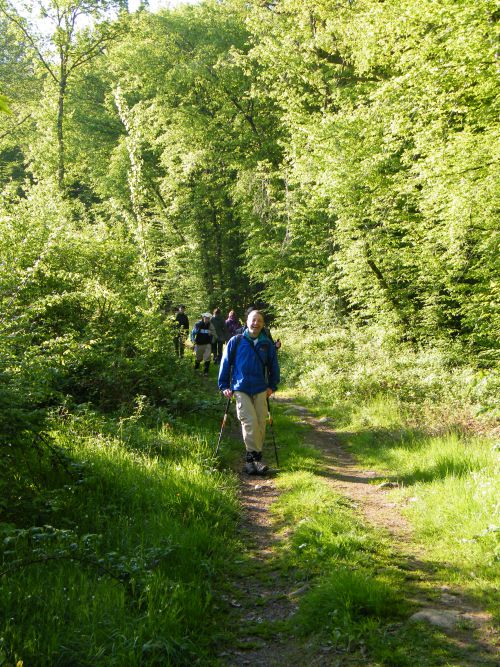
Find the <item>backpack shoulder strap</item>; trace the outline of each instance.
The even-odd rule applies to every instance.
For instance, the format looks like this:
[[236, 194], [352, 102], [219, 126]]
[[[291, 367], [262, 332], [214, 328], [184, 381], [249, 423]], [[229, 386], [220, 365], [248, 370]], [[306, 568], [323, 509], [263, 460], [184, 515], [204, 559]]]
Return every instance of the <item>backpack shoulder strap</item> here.
[[252, 349], [260, 363], [261, 364], [264, 375], [265, 380], [268, 381], [268, 378], [271, 372], [269, 353], [267, 353], [267, 356], [266, 363], [262, 360], [254, 345], [249, 342], [250, 345]]

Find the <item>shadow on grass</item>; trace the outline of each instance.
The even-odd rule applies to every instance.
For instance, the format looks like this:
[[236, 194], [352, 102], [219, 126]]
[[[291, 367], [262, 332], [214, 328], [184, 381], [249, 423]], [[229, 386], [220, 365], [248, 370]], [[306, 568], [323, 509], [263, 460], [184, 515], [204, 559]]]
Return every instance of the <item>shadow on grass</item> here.
[[367, 477], [360, 475], [343, 473], [329, 470], [315, 472], [317, 476], [339, 481], [366, 485], [371, 485], [383, 482], [388, 480], [388, 476], [384, 475]]
[[398, 481], [405, 485], [411, 485], [417, 482], [430, 482], [444, 479], [448, 477], [461, 477], [470, 474], [472, 471], [481, 469], [481, 466], [471, 466], [470, 462], [462, 461], [458, 461], [450, 456], [444, 456], [436, 463], [430, 467], [418, 469], [410, 474], [402, 475], [397, 476]]
[[348, 445], [350, 451], [356, 454], [362, 455], [373, 450], [382, 461], [389, 458], [391, 451], [404, 445], [409, 446], [416, 450], [420, 449], [429, 438], [429, 433], [421, 429], [399, 428], [390, 429], [386, 427], [371, 427], [369, 428], [363, 428], [353, 431], [341, 431], [337, 432], [337, 436], [342, 443]]
[[[414, 456], [429, 448], [429, 443], [434, 436], [421, 430], [411, 429], [372, 429], [347, 432], [340, 432], [336, 434], [341, 444], [365, 465], [369, 465], [379, 468], [389, 470], [395, 466], [394, 450], [405, 449]], [[450, 477], [461, 477], [482, 469], [484, 465], [480, 460], [467, 456], [461, 457], [452, 453], [443, 452], [437, 454], [434, 459], [423, 465], [415, 464], [413, 470], [397, 474], [382, 474], [370, 480], [364, 480], [360, 478], [340, 475], [336, 478], [360, 482], [375, 482], [384, 480], [395, 481], [402, 485], [409, 486], [418, 482], [428, 483]], [[459, 435], [459, 431], [449, 430], [448, 436]]]
[[[410, 621], [412, 614], [424, 608], [446, 611], [453, 609], [442, 597], [443, 592], [439, 586], [429, 588], [429, 580], [443, 565], [392, 552], [389, 559], [374, 550], [370, 557], [372, 565], [352, 553], [352, 549], [366, 549], [362, 542], [347, 549], [342, 540], [321, 555], [318, 547], [313, 557], [302, 548], [299, 556], [291, 557], [294, 542], [303, 542], [304, 534], [291, 537], [291, 543], [263, 563], [250, 558], [243, 566], [243, 577], [256, 577], [264, 581], [276, 581], [277, 576], [284, 580], [292, 578], [297, 589], [306, 581], [306, 591], [300, 593], [297, 612], [292, 615], [281, 615], [274, 610], [274, 619], [260, 624], [233, 618], [238, 612], [228, 609], [229, 621], [238, 627], [239, 637], [283, 641], [283, 635], [295, 637], [307, 647], [315, 646], [318, 652], [337, 657], [345, 655], [349, 664], [371, 664], [371, 660], [384, 667], [433, 667], [449, 665], [496, 667], [497, 662], [490, 646], [474, 633], [474, 628], [466, 615], [460, 617], [457, 626], [448, 632], [427, 623]], [[250, 534], [258, 543], [273, 544], [275, 527], [261, 526]], [[471, 611], [481, 599], [461, 599], [461, 612]], [[253, 600], [246, 600], [243, 609], [253, 608]]]

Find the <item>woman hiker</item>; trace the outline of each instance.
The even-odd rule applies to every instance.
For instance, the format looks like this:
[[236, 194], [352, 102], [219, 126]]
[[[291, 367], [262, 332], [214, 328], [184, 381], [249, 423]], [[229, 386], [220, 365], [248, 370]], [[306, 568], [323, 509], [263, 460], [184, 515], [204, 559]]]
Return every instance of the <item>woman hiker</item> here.
[[280, 375], [275, 346], [263, 332], [264, 318], [260, 311], [254, 309], [248, 315], [244, 333], [231, 338], [224, 352], [219, 371], [218, 386], [228, 400], [235, 394], [237, 415], [241, 423], [243, 438], [246, 450], [245, 472], [249, 474], [264, 474], [269, 467], [262, 462], [262, 452], [266, 428], [267, 402], [272, 393], [277, 390]]
[[241, 323], [234, 310], [229, 310], [228, 317], [225, 322], [228, 333], [228, 339], [235, 335], [241, 327]]

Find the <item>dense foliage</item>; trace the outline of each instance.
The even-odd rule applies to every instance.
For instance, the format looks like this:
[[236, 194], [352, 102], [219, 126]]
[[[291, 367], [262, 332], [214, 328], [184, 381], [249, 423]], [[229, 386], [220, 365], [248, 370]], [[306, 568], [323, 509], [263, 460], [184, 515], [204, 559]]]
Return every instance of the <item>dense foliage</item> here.
[[451, 367], [464, 362], [488, 369], [495, 365], [499, 332], [498, 237], [495, 179], [499, 169], [494, 36], [498, 17], [493, 0], [466, 2], [415, 0], [322, 2], [214, 0], [154, 14], [144, 9], [130, 15], [124, 3], [112, 0], [29, 2], [33, 14], [7, 0], [0, 0], [1, 41], [0, 88], [12, 112], [0, 115], [0, 294], [2, 313], [0, 414], [10, 444], [38, 433], [48, 407], [89, 403], [109, 410], [133, 404], [138, 395], [163, 405], [179, 401], [179, 386], [187, 387], [186, 366], [174, 359], [169, 315], [174, 304], [185, 301], [192, 318], [207, 307], [242, 308], [258, 297], [285, 322], [325, 330], [333, 324], [384, 327], [393, 343], [448, 349], [443, 362]]
[[[195, 310], [208, 305], [243, 306], [260, 290], [277, 311], [296, 320], [354, 318], [362, 324], [375, 319], [395, 327], [409, 340], [457, 339], [491, 363], [498, 334], [498, 268], [495, 181], [498, 149], [494, 35], [498, 18], [493, 1], [468, 2], [395, 0], [329, 3], [288, 0], [272, 3], [226, 0], [152, 14], [148, 12], [109, 14], [112, 3], [70, 3], [73, 16], [86, 11], [89, 20], [79, 32], [60, 21], [51, 44], [36, 39], [34, 28], [4, 0], [0, 16], [5, 29], [2, 91], [12, 99], [14, 115], [2, 118], [1, 143], [4, 183], [22, 202], [38, 192], [59, 189], [69, 211], [88, 227], [104, 217], [112, 228], [125, 221], [145, 278], [168, 306], [186, 300]], [[63, 91], [57, 70], [67, 72]]]
[[[469, 2], [396, 0], [329, 3], [212, 1], [153, 14], [145, 10], [130, 15], [118, 1], [30, 3], [46, 18], [39, 25], [6, 0], [0, 4], [2, 35], [1, 90], [9, 99], [12, 113], [0, 117], [1, 239], [2, 360], [5, 398], [1, 402], [32, 415], [68, 400], [114, 408], [143, 394], [160, 403], [171, 399], [177, 367], [172, 355], [171, 332], [160, 316], [183, 300], [192, 314], [216, 306], [241, 308], [260, 295], [284, 321], [323, 328], [335, 323], [380, 324], [411, 344], [453, 345], [455, 364], [464, 358], [488, 369], [495, 361], [499, 331], [498, 230], [495, 217], [498, 152], [494, 33], [498, 17], [492, 0]], [[14, 423], [14, 413], [3, 414], [5, 423]]]

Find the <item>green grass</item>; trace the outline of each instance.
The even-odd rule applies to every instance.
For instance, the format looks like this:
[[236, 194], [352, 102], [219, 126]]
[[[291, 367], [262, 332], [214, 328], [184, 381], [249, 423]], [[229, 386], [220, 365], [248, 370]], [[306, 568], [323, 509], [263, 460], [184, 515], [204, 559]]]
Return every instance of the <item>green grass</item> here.
[[363, 465], [377, 470], [386, 478], [397, 481], [401, 488], [391, 494], [406, 506], [403, 512], [411, 521], [417, 538], [425, 545], [427, 556], [443, 569], [443, 576], [463, 586], [479, 597], [485, 597], [485, 602], [495, 612], [493, 604], [498, 577], [500, 557], [500, 521], [498, 503], [500, 495], [500, 480], [497, 451], [491, 439], [453, 431], [438, 435], [408, 429], [400, 428], [366, 428], [338, 433], [344, 443]]
[[360, 565], [370, 562], [374, 552], [383, 548], [382, 538], [377, 539], [355, 516], [349, 503], [341, 496], [334, 494], [329, 486], [320, 478], [309, 472], [291, 472], [282, 474], [276, 483], [284, 492], [273, 506], [272, 510], [278, 525], [283, 525], [288, 532], [293, 525], [293, 531], [289, 532], [285, 545], [285, 559], [290, 566], [307, 565], [310, 574], [317, 574], [322, 571], [325, 559], [341, 565], [348, 563]]
[[[263, 570], [253, 569], [251, 561], [243, 566], [248, 576], [258, 576], [264, 581], [270, 571], [279, 572], [296, 583], [297, 588], [306, 588], [298, 597], [298, 612], [286, 621], [259, 624], [245, 629], [252, 636], [270, 638], [277, 633], [293, 636], [300, 642], [331, 652], [331, 656], [343, 656], [346, 665], [370, 664], [374, 666], [423, 667], [462, 665], [468, 658], [468, 651], [440, 631], [428, 625], [408, 623], [408, 619], [417, 608], [414, 599], [420, 593], [420, 573], [409, 568], [411, 564], [384, 533], [370, 526], [360, 517], [352, 503], [333, 491], [322, 476], [318, 461], [307, 470], [288, 470], [288, 463], [295, 460], [295, 447], [299, 449], [301, 456], [307, 456], [307, 446], [291, 438], [283, 456], [283, 471], [274, 481], [282, 492], [271, 508], [276, 530], [282, 534], [273, 559]], [[311, 463], [316, 458], [311, 451]], [[494, 665], [486, 659], [483, 664]]]
[[[220, 629], [213, 618], [218, 580], [235, 558], [238, 546], [233, 533], [239, 510], [234, 476], [216, 470], [212, 456], [216, 417], [207, 415], [153, 424], [140, 420], [116, 422], [90, 412], [59, 421], [53, 435], [62, 461], [56, 473], [48, 467], [40, 473], [46, 488], [38, 490], [29, 515], [21, 508], [4, 516], [0, 528], [4, 542], [2, 570], [9, 570], [0, 580], [0, 618], [5, 619], [0, 630], [0, 665], [14, 664], [61, 665], [180, 665], [209, 660]], [[34, 477], [27, 484], [32, 486], [38, 483]]]
[[[494, 372], [476, 374], [466, 366], [455, 367], [452, 357], [442, 350], [415, 352], [376, 336], [370, 341], [370, 332], [361, 335], [337, 331], [298, 339], [282, 331], [284, 376], [288, 378], [287, 395], [311, 410], [317, 416], [327, 416], [345, 448], [355, 456], [359, 466], [377, 472], [373, 484], [386, 480], [396, 481], [399, 488], [385, 492], [389, 500], [397, 503], [412, 525], [414, 541], [425, 548], [425, 560], [437, 584], [456, 585], [478, 601], [480, 605], [497, 615], [496, 595], [500, 556], [498, 502], [499, 492], [498, 447], [489, 431], [492, 421], [479, 422], [475, 416], [483, 412], [482, 404], [491, 405], [496, 381]], [[387, 628], [381, 612], [373, 612], [368, 622], [363, 614], [351, 614], [338, 568], [343, 565], [360, 573], [360, 591], [364, 585], [363, 569], [370, 571], [363, 554], [370, 554], [376, 573], [380, 559], [385, 560], [383, 545], [371, 531], [355, 530], [338, 508], [327, 510], [329, 500], [311, 489], [304, 491], [305, 479], [296, 478], [293, 492], [287, 492], [289, 509], [277, 509], [296, 527], [288, 539], [288, 558], [294, 558], [316, 571], [335, 570], [303, 601], [299, 617], [306, 632], [312, 631], [318, 618], [331, 630], [329, 639], [335, 645], [351, 636], [368, 635], [369, 653], [383, 664], [406, 665], [462, 664], [460, 656], [441, 633], [426, 629], [423, 643], [415, 629], [402, 625], [387, 634], [385, 654], [379, 641]], [[411, 644], [419, 658], [402, 659], [404, 641]], [[402, 590], [398, 576], [389, 585], [393, 593]], [[368, 577], [378, 587], [377, 577]]]

